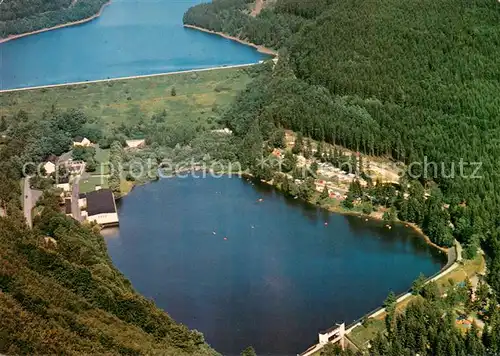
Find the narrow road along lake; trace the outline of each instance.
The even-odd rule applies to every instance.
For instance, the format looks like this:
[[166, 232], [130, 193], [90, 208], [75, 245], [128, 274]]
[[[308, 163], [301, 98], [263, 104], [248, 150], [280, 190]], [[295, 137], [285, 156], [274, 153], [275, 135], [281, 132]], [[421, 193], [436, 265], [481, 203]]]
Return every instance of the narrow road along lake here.
[[182, 18], [185, 10], [203, 0], [158, 0], [152, 1], [130, 0], [115, 0], [103, 10], [101, 17], [85, 24], [63, 28], [26, 37], [0, 44], [0, 89], [7, 89], [54, 84], [188, 70], [226, 65], [254, 63], [268, 57], [251, 47], [217, 36], [191, 29], [185, 29], [182, 25]]

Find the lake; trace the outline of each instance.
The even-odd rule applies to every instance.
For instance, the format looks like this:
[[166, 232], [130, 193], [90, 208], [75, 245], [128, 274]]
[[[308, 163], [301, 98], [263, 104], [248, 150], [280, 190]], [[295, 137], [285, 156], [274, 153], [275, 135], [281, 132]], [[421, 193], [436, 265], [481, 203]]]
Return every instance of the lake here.
[[357, 217], [334, 214], [286, 197], [269, 186], [250, 183], [244, 179], [227, 177], [199, 179], [190, 177], [166, 179], [136, 188], [119, 202], [120, 229], [106, 233], [107, 245], [114, 264], [128, 277], [139, 292], [152, 299], [176, 320], [203, 332], [208, 343], [224, 355], [237, 355], [245, 346], [253, 345], [259, 355], [295, 355], [317, 342], [317, 332], [341, 322], [349, 323], [382, 304], [389, 292], [403, 293], [421, 272], [428, 276], [438, 271], [446, 261], [445, 256], [427, 245], [415, 231], [399, 224], [389, 230], [381, 223]]
[[269, 57], [258, 52], [254, 48], [217, 36], [190, 29], [185, 29], [182, 25], [183, 14], [190, 7], [204, 1], [200, 0], [113, 0], [112, 4], [106, 7], [98, 19], [84, 24], [46, 32], [0, 44], [0, 89], [6, 89], [140, 75], [204, 68], [225, 65], [254, 63]]

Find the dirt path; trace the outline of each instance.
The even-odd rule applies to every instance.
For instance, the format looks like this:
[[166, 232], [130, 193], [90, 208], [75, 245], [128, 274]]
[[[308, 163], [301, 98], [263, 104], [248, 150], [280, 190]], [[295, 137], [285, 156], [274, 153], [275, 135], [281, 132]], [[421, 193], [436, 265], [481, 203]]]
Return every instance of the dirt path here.
[[264, 0], [256, 0], [255, 2], [255, 6], [251, 13], [251, 16], [255, 17], [262, 11], [264, 3]]
[[24, 184], [23, 195], [24, 193], [23, 202], [23, 209], [25, 218], [27, 223], [30, 228], [32, 228], [32, 218], [31, 214], [32, 204], [31, 206], [32, 196], [31, 197], [32, 192], [29, 184], [30, 178], [31, 177], [26, 177], [24, 180]]

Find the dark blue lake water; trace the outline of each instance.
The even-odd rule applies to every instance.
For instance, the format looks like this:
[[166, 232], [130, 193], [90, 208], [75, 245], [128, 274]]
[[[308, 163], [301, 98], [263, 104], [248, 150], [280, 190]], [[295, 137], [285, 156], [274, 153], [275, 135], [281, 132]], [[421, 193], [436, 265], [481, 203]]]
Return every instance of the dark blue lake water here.
[[259, 355], [296, 355], [317, 341], [317, 332], [340, 322], [350, 323], [381, 304], [391, 289], [397, 293], [404, 292], [421, 272], [429, 276], [443, 267], [445, 257], [429, 247], [417, 233], [403, 225], [397, 225], [390, 230], [379, 223], [356, 217], [333, 214], [285, 197], [268, 186], [252, 185], [243, 179], [226, 177], [218, 179], [167, 179], [137, 188], [119, 203], [120, 230], [108, 233], [106, 239], [113, 262], [128, 277], [139, 292], [153, 299], [176, 320], [204, 333], [207, 341], [224, 355], [236, 355], [247, 345], [253, 345]]
[[0, 44], [0, 89], [5, 89], [120, 77], [168, 72], [227, 65], [254, 63], [266, 57], [252, 48], [217, 36], [182, 27], [182, 15], [189, 7], [204, 1], [200, 0], [113, 0], [112, 4], [105, 9], [101, 17], [88, 23], [47, 32]]

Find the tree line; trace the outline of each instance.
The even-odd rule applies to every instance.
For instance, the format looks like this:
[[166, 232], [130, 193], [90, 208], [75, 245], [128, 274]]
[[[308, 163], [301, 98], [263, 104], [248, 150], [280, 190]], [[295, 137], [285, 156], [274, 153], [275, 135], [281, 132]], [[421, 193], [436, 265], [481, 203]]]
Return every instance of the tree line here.
[[4, 38], [11, 35], [26, 33], [63, 24], [81, 20], [92, 16], [98, 13], [107, 0], [79, 0], [73, 4], [71, 0], [12, 0], [10, 1], [5, 1], [1, 4], [2, 10], [0, 13], [0, 38]]
[[[31, 119], [21, 111], [11, 120], [2, 137], [0, 148], [0, 202], [7, 215], [0, 217], [0, 354], [102, 354], [106, 353], [136, 355], [154, 353], [181, 355], [217, 355], [205, 342], [202, 334], [177, 323], [150, 301], [136, 293], [129, 282], [113, 265], [107, 253], [105, 243], [98, 226], [91, 224], [81, 224], [61, 213], [60, 197], [49, 187], [37, 204], [37, 212], [32, 229], [27, 227], [20, 203], [21, 194], [19, 180], [22, 176], [22, 166], [24, 162], [41, 162], [48, 154], [59, 154], [70, 149], [73, 136], [89, 134], [89, 119], [77, 110], [61, 111], [53, 110]], [[89, 152], [77, 150], [76, 156], [83, 159], [88, 158]]]
[[[500, 169], [496, 159], [500, 154], [500, 119], [499, 115], [500, 69], [498, 54], [500, 40], [498, 3], [486, 1], [425, 1], [423, 5], [412, 2], [384, 1], [356, 1], [318, 2], [322, 15], [316, 15], [314, 4], [283, 0], [267, 10], [280, 15], [284, 11], [304, 19], [308, 23], [285, 41], [280, 51], [279, 61], [273, 71], [257, 79], [244, 91], [225, 115], [224, 122], [248, 144], [248, 148], [239, 149], [241, 153], [250, 152], [260, 138], [267, 140], [273, 130], [282, 127], [302, 132], [304, 136], [342, 146], [365, 154], [381, 156], [404, 162], [412, 167], [411, 176], [419, 178], [403, 189], [411, 196], [394, 205], [401, 219], [418, 223], [436, 242], [448, 245], [453, 237], [467, 246], [471, 254], [480, 245], [488, 254], [490, 279], [498, 292], [499, 260], [500, 195], [495, 187], [500, 186]], [[422, 190], [429, 191], [436, 183], [441, 193], [424, 201]], [[471, 179], [474, 167], [466, 163], [480, 162], [480, 179]], [[215, 1], [205, 6], [216, 12]], [[424, 162], [434, 163], [426, 172]], [[459, 171], [459, 162], [465, 162], [463, 172]], [[240, 14], [249, 17], [239, 6]]]
[[[405, 163], [410, 167], [412, 179], [404, 180], [400, 192], [394, 197], [391, 207], [400, 219], [416, 223], [438, 244], [449, 246], [454, 238], [464, 244], [466, 256], [472, 257], [480, 246], [487, 253], [488, 281], [500, 302], [500, 195], [496, 187], [500, 186], [500, 167], [496, 161], [500, 154], [500, 96], [500, 58], [496, 55], [500, 50], [500, 11], [496, 2], [482, 0], [403, 2], [391, 0], [301, 2], [293, 0], [278, 1], [266, 10], [274, 15], [263, 15], [272, 22], [284, 13], [298, 17], [300, 25], [287, 39], [281, 39], [279, 32], [268, 43], [278, 44], [280, 51], [279, 62], [273, 70], [252, 82], [223, 117], [224, 121], [241, 139], [239, 154], [250, 166], [256, 158], [269, 153], [259, 143], [268, 142], [276, 130], [288, 128], [319, 141], [324, 141], [370, 155], [382, 156]], [[207, 17], [195, 7], [186, 13], [185, 22], [224, 31], [252, 40], [246, 27], [235, 24], [217, 8], [217, 0], [205, 5]], [[471, 178], [474, 168], [472, 164], [459, 169], [460, 162], [480, 163], [479, 178]], [[241, 3], [235, 10], [245, 19], [237, 23], [259, 21], [249, 17]], [[349, 193], [351, 200], [366, 195], [354, 183]], [[450, 333], [446, 340], [456, 338], [455, 329], [448, 323], [440, 326]], [[268, 178], [274, 175], [255, 167], [255, 172]], [[396, 355], [402, 350], [397, 343], [389, 342]], [[257, 32], [264, 37], [270, 25]], [[210, 25], [204, 24], [202, 20], [211, 18]], [[292, 185], [294, 195], [300, 191]], [[230, 7], [227, 0], [224, 12]]]
[[249, 41], [258, 45], [263, 45], [270, 48], [279, 48], [284, 45], [287, 40], [292, 34], [297, 33], [302, 26], [308, 21], [304, 18], [297, 15], [301, 11], [294, 11], [287, 6], [282, 9], [278, 6], [281, 0], [277, 2], [276, 11], [264, 9], [255, 17], [249, 16], [250, 8], [254, 2], [253, 0], [217, 0], [210, 3], [203, 3], [190, 8], [184, 15], [183, 20], [184, 24], [194, 25], [218, 32], [223, 32]]

